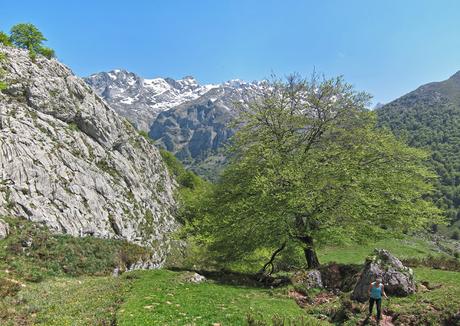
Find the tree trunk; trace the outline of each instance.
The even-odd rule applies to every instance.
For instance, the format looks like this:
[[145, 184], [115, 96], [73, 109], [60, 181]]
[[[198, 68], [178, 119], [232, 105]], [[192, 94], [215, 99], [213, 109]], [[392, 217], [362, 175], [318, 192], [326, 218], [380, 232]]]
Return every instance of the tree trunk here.
[[307, 263], [309, 269], [315, 269], [319, 267], [320, 265], [314, 246], [313, 238], [309, 236], [303, 236], [297, 238], [303, 243], [304, 247], [304, 253]]
[[307, 263], [309, 269], [315, 269], [319, 267], [320, 265], [315, 249], [312, 247], [306, 247], [308, 248], [304, 248], [304, 252]]

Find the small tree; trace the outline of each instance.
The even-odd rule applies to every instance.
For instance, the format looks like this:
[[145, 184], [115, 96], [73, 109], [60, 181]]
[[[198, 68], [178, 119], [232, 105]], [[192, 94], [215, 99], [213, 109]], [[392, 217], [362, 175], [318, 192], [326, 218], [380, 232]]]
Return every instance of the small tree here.
[[33, 24], [27, 23], [23, 23], [15, 25], [11, 29], [11, 34], [10, 39], [12, 43], [16, 46], [20, 48], [28, 49], [32, 58], [35, 58], [36, 54], [41, 54], [48, 58], [51, 58], [55, 56], [54, 50], [43, 46], [43, 42], [47, 40], [39, 30]]
[[33, 24], [27, 23], [22, 23], [16, 25], [11, 28], [11, 34], [10, 38], [12, 43], [17, 47], [27, 49], [31, 51], [39, 52], [43, 41], [46, 41], [46, 39], [43, 35]]
[[375, 115], [365, 109], [370, 95], [357, 92], [341, 78], [321, 79], [315, 75], [310, 82], [293, 75], [285, 82], [277, 80], [267, 85], [262, 97], [240, 112], [240, 130], [235, 134], [231, 161], [211, 195], [202, 201], [206, 204], [195, 214], [198, 218], [190, 223], [195, 234], [222, 261], [238, 260], [263, 249], [274, 251], [275, 255], [288, 245], [301, 245], [309, 268], [319, 267], [316, 249], [319, 244], [349, 243], [395, 235], [429, 226], [442, 220], [439, 210], [423, 197], [432, 191], [431, 180], [435, 175], [422, 164], [427, 157], [425, 152], [403, 145], [389, 131], [377, 129]]

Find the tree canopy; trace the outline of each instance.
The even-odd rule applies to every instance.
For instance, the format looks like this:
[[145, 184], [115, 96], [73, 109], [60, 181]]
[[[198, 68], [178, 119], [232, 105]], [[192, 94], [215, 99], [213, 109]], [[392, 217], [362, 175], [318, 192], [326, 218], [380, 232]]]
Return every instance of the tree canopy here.
[[239, 129], [233, 138], [232, 157], [220, 180], [209, 195], [202, 199], [203, 205], [190, 225], [197, 238], [222, 261], [238, 260], [261, 249], [285, 248], [286, 244], [301, 246], [309, 267], [317, 267], [319, 263], [316, 253], [316, 246], [323, 244], [360, 242], [375, 237], [389, 236], [420, 229], [442, 218], [440, 212], [425, 196], [431, 192], [434, 174], [423, 164], [427, 157], [425, 152], [407, 146], [400, 142], [388, 131], [377, 128], [375, 114], [366, 110], [369, 94], [357, 92], [341, 78], [325, 79], [314, 75], [310, 81], [293, 75], [285, 81], [276, 80], [266, 85], [264, 94], [247, 108], [242, 108], [239, 117]]

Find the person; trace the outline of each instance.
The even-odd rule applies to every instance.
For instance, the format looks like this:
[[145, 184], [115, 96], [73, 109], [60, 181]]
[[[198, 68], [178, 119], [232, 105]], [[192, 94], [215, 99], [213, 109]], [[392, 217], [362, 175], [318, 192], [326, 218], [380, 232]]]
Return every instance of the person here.
[[380, 321], [381, 317], [381, 307], [382, 295], [386, 298], [388, 298], [384, 290], [384, 286], [382, 282], [382, 279], [378, 277], [375, 281], [370, 284], [368, 292], [370, 298], [369, 301], [369, 317], [370, 315], [371, 317], [374, 304], [375, 303], [376, 303], [377, 311], [377, 321]]

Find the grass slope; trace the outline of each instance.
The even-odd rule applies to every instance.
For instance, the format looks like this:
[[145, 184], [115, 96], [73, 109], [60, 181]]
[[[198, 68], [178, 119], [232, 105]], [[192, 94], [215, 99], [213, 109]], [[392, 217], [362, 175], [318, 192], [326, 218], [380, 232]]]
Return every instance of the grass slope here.
[[[76, 238], [52, 234], [40, 225], [21, 220], [7, 218], [11, 228], [11, 234], [5, 239], [0, 241], [0, 325], [115, 325], [217, 325], [323, 325], [329, 322], [318, 320], [339, 313], [347, 303], [347, 292], [340, 296], [316, 290], [309, 294], [312, 299], [321, 298], [326, 300], [316, 300], [316, 305], [308, 305], [302, 310], [288, 294], [293, 289], [292, 285], [274, 289], [239, 285], [239, 281], [229, 274], [225, 282], [218, 280], [197, 284], [189, 283], [184, 280], [188, 272], [177, 272], [165, 270], [129, 272], [117, 277], [105, 276], [119, 263], [134, 259], [144, 254], [142, 250], [124, 242], [89, 238]], [[460, 273], [419, 267], [414, 269], [417, 281], [424, 284], [416, 294], [403, 298], [392, 298], [384, 303], [385, 313], [401, 324], [412, 325], [447, 325], [457, 322], [448, 319], [457, 312], [460, 306]], [[429, 256], [445, 257], [434, 243], [418, 238], [407, 237], [401, 240], [386, 240], [366, 245], [322, 248], [319, 253], [322, 264], [332, 261], [340, 263], [363, 263], [365, 258], [375, 247], [388, 249], [400, 258], [423, 258]], [[346, 311], [348, 320], [343, 321], [348, 325], [356, 325], [365, 319], [367, 305], [352, 303], [354, 309]]]
[[70, 325], [75, 326], [82, 325], [113, 325], [115, 321], [115, 312], [129, 288], [130, 282], [124, 278], [102, 277], [83, 277], [75, 278], [66, 277], [62, 278], [54, 278], [38, 283], [29, 283], [14, 297], [4, 297], [0, 302], [0, 325], [54, 325], [59, 326]]
[[325, 324], [309, 316], [291, 299], [279, 292], [267, 289], [220, 284], [211, 281], [198, 284], [189, 283], [184, 281], [185, 273], [160, 270], [156, 271], [140, 271], [135, 273], [138, 278], [135, 282], [129, 295], [117, 315], [117, 324], [122, 326], [141, 325], [211, 325], [215, 324], [228, 325], [248, 325], [248, 318], [259, 325], [270, 324], [279, 321], [281, 325], [285, 325], [281, 321], [301, 324], [303, 319], [304, 325], [321, 325]]
[[417, 258], [422, 258], [431, 255], [436, 256], [443, 255], [435, 245], [423, 238], [408, 237], [396, 240], [394, 239], [386, 239], [371, 243], [338, 247], [326, 247], [319, 250], [318, 256], [321, 263], [334, 262], [348, 264], [362, 264], [367, 256], [372, 252], [374, 248], [383, 248], [388, 250], [400, 259]]

